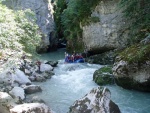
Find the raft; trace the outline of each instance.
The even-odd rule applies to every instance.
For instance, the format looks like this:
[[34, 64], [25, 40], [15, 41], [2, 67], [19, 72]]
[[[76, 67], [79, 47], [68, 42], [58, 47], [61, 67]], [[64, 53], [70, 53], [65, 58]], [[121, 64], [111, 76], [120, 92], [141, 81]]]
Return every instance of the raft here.
[[80, 58], [73, 61], [74, 60], [69, 60], [66, 58], [65, 57], [65, 62], [68, 63], [84, 63], [84, 58]]

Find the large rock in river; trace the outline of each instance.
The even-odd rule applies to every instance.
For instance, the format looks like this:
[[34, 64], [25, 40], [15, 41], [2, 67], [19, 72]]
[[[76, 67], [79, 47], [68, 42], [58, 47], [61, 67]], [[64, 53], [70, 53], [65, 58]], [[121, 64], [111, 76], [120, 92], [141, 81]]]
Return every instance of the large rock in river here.
[[95, 83], [99, 84], [97, 85], [102, 85], [113, 84], [114, 82], [114, 76], [112, 74], [112, 67], [110, 66], [105, 66], [95, 71], [93, 75], [93, 81], [95, 81]]
[[90, 93], [86, 94], [83, 98], [76, 101], [70, 108], [70, 109], [69, 113], [120, 113], [120, 111], [117, 105], [112, 101], [111, 101], [110, 97], [111, 95], [110, 91], [106, 88], [102, 87], [97, 87], [99, 88], [95, 88], [90, 91]]
[[148, 60], [141, 63], [139, 62], [129, 63], [128, 61], [122, 60], [118, 57], [117, 57], [113, 67], [113, 74], [115, 78], [115, 81], [116, 83], [124, 88], [130, 89], [134, 89], [142, 91], [149, 91], [150, 93], [150, 61], [148, 61]]

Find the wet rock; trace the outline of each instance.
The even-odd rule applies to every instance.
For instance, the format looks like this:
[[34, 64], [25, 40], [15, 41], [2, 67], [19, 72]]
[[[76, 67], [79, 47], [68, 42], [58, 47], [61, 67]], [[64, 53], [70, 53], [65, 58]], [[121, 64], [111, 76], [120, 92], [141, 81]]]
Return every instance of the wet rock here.
[[49, 61], [44, 64], [48, 64], [52, 66], [52, 67], [56, 67], [58, 63], [58, 61]]
[[112, 51], [108, 51], [110, 52], [106, 52], [101, 54], [94, 55], [87, 58], [86, 57], [86, 62], [93, 64], [94, 63], [95, 64], [108, 65], [113, 65], [115, 57], [115, 53]]
[[93, 79], [95, 82], [96, 83], [99, 85], [103, 85], [112, 84], [114, 83], [114, 76], [112, 74], [112, 67], [110, 66], [106, 66], [104, 67], [103, 67], [95, 71], [93, 75]]
[[42, 90], [40, 86], [34, 85], [28, 85], [30, 86], [25, 86], [24, 89], [26, 94], [30, 94], [38, 92], [41, 92]]
[[44, 77], [44, 78], [49, 79], [54, 75], [54, 72], [50, 71], [42, 74]]
[[45, 103], [44, 100], [40, 99], [38, 96], [34, 96], [31, 100], [32, 103]]
[[30, 103], [28, 104], [24, 104], [18, 105], [11, 109], [10, 108], [10, 113], [52, 113], [52, 112], [48, 107], [47, 105], [46, 107], [46, 105], [42, 103], [43, 104], [39, 103]]
[[121, 113], [117, 105], [112, 101], [111, 101], [110, 97], [111, 95], [110, 91], [106, 88], [100, 87], [96, 88], [95, 88], [90, 91], [91, 92], [87, 94], [82, 98], [76, 101], [70, 108], [70, 109], [69, 113]]

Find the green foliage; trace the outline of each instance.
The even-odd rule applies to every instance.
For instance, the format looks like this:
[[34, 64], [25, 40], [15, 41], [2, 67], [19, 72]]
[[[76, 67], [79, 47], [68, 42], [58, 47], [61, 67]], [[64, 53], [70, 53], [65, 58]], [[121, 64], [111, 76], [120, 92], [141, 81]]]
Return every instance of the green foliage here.
[[84, 23], [84, 21], [88, 19], [90, 17], [92, 9], [98, 4], [100, 0], [93, 0], [95, 1], [87, 0], [70, 0], [68, 4], [67, 5], [67, 9], [64, 10], [62, 14], [62, 19], [61, 19], [64, 30], [64, 34], [67, 39], [77, 38], [81, 37], [82, 31], [80, 27], [80, 24]]
[[126, 18], [130, 20], [131, 20], [130, 33], [132, 38], [130, 38], [130, 44], [137, 42], [139, 42], [143, 37], [144, 39], [149, 32], [150, 34], [150, 4], [149, 0], [121, 0], [120, 4], [121, 8], [124, 8], [124, 13]]
[[34, 13], [30, 10], [21, 11], [23, 10], [13, 12], [15, 11], [9, 9], [5, 6], [1, 4], [0, 5], [0, 40], [0, 45], [1, 45], [3, 49], [8, 48], [10, 48], [16, 50], [23, 50], [27, 52], [35, 52], [36, 48], [36, 47], [39, 43], [41, 38], [40, 32], [37, 30], [39, 29], [37, 25], [36, 26], [36, 21]]
[[58, 32], [62, 35], [70, 42], [71, 42], [68, 48], [72, 50], [75, 50], [76, 48], [80, 48], [81, 51], [83, 48], [83, 44], [79, 42], [81, 44], [77, 44], [79, 43], [77, 42], [82, 40], [82, 34], [81, 25], [85, 25], [85, 23], [93, 22], [97, 22], [99, 21], [97, 17], [90, 17], [92, 12], [92, 11], [100, 1], [101, 0], [69, 0], [67, 4], [66, 1], [67, 0], [59, 0], [57, 1], [55, 17], [56, 25]]
[[66, 1], [67, 0], [57, 0], [56, 3], [57, 4], [54, 9], [55, 10], [54, 17], [57, 28], [56, 26], [56, 35], [57, 33], [59, 37], [60, 36], [62, 39], [63, 35], [63, 29], [61, 23], [61, 15], [64, 9], [66, 9], [67, 6]]

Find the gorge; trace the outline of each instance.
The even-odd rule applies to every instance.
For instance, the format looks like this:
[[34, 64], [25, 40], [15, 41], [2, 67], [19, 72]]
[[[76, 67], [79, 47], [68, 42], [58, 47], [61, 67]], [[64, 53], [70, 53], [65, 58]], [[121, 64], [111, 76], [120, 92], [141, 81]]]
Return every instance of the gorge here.
[[[105, 112], [114, 113], [148, 113], [150, 109], [150, 97], [149, 93], [150, 89], [150, 33], [149, 35], [150, 27], [150, 18], [149, 14], [150, 10], [149, 6], [150, 2], [147, 0], [125, 0], [96, 0], [94, 1], [82, 0], [6, 0], [1, 0], [0, 3], [0, 81], [0, 112], [5, 113], [21, 113], [25, 112], [54, 113], [52, 112], [61, 113], [84, 113], [107, 113]], [[77, 53], [81, 53], [85, 59], [85, 63], [81, 64], [76, 63], [68, 64], [64, 63], [64, 52], [73, 53], [74, 50]], [[63, 41], [67, 47], [63, 49], [57, 49]]]

